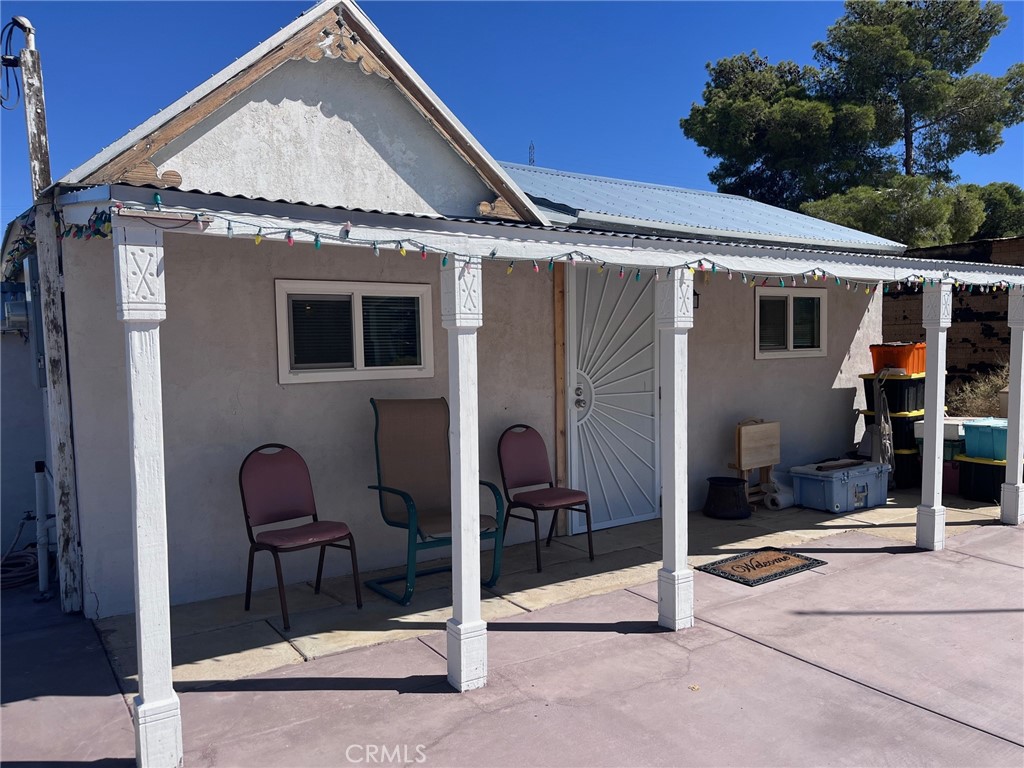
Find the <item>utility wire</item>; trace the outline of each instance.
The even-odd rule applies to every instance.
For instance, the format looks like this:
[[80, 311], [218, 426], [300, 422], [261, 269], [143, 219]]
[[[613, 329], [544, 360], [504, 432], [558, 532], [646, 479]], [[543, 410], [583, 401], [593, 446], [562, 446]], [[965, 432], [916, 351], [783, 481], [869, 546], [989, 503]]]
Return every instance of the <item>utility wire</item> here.
[[[14, 110], [20, 102], [22, 94], [20, 80], [13, 70], [21, 65], [13, 47], [13, 38], [14, 30], [20, 28], [13, 19], [5, 25], [0, 32], [0, 41], [2, 41], [3, 53], [2, 64], [4, 73], [2, 87], [0, 87], [0, 107], [6, 110]], [[15, 95], [11, 97], [12, 83]]]

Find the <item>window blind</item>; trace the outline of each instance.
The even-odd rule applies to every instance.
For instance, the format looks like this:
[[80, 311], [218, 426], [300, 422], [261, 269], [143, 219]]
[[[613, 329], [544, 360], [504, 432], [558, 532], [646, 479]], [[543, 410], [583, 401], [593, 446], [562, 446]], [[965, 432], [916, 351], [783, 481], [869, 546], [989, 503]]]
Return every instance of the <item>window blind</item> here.
[[759, 314], [759, 350], [764, 351], [787, 350], [787, 299], [783, 296], [778, 297], [761, 297], [758, 308]]
[[352, 296], [316, 296], [289, 296], [292, 342], [292, 367], [296, 369], [331, 368], [354, 368], [352, 306]]
[[422, 364], [419, 331], [419, 299], [414, 296], [377, 296], [363, 295], [362, 302], [363, 342], [364, 365], [368, 367], [415, 366]]

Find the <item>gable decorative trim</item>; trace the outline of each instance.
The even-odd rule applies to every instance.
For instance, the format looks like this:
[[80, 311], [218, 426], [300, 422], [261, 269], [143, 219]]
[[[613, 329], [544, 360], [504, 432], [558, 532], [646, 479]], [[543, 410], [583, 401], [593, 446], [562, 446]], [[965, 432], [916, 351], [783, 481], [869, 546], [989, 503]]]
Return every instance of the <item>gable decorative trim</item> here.
[[523, 221], [518, 212], [502, 197], [497, 197], [493, 203], [482, 201], [478, 206], [478, 213], [481, 217], [506, 220]]
[[246, 89], [287, 61], [304, 58], [315, 62], [326, 56], [333, 58], [339, 57], [343, 37], [341, 24], [337, 11], [331, 10], [281, 45], [268, 53], [244, 70], [151, 133], [147, 137], [124, 152], [84, 179], [85, 184], [108, 184], [123, 181], [138, 184], [138, 174], [147, 174], [145, 183], [155, 183], [165, 186], [173, 186], [167, 172], [156, 182], [149, 177], [145, 168], [135, 171], [145, 161], [152, 165], [151, 158], [170, 143]]
[[[546, 218], [419, 78], [356, 5], [346, 0], [322, 0], [311, 13], [303, 16], [251, 52], [100, 153], [61, 179], [60, 183], [95, 185], [140, 182], [162, 187], [176, 186], [174, 172], [154, 173], [144, 163], [156, 164], [153, 158], [175, 140], [207, 118], [239, 94], [288, 61], [303, 59], [317, 63], [326, 57], [358, 65], [361, 72], [384, 78], [397, 89], [504, 204], [494, 203], [498, 217], [547, 225]], [[512, 209], [516, 216], [505, 216], [504, 207]]]
[[134, 184], [167, 187], [181, 187], [183, 180], [180, 173], [169, 169], [160, 174], [154, 164], [148, 160], [143, 160], [137, 165], [123, 173], [119, 180]]
[[391, 74], [383, 64], [360, 39], [356, 33], [348, 29], [342, 23], [340, 39], [340, 57], [346, 61], [357, 64], [362, 72], [367, 75], [374, 74], [391, 81]]

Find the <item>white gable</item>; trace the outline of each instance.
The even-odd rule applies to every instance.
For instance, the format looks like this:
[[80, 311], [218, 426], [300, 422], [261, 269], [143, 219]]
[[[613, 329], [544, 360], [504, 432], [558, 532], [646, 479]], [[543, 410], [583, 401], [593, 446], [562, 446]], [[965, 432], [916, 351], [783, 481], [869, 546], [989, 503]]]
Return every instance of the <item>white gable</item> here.
[[182, 175], [181, 189], [326, 205], [409, 213], [475, 216], [479, 202], [495, 198], [479, 176], [388, 79], [364, 74], [356, 63], [326, 57], [314, 63], [304, 59], [286, 62], [159, 151], [152, 159], [160, 174], [170, 170]]

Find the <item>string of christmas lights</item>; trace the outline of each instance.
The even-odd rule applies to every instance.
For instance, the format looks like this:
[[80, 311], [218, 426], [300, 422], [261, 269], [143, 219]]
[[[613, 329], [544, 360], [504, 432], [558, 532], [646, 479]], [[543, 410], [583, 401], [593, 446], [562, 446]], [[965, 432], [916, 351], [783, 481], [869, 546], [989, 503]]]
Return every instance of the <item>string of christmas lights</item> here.
[[[658, 281], [663, 276], [670, 277], [675, 270], [686, 270], [692, 274], [703, 273], [705, 281], [722, 272], [728, 280], [739, 279], [742, 284], [752, 287], [785, 287], [788, 280], [790, 287], [830, 281], [849, 290], [863, 290], [865, 294], [876, 293], [881, 286], [883, 293], [900, 292], [919, 292], [922, 286], [931, 286], [943, 280], [952, 280], [955, 289], [973, 292], [976, 287], [982, 293], [1015, 288], [1022, 284], [1001, 280], [989, 283], [978, 283], [945, 272], [940, 279], [915, 273], [898, 279], [869, 281], [845, 279], [823, 267], [787, 274], [771, 274], [735, 271], [705, 256], [667, 267], [640, 267], [613, 263], [590, 255], [578, 249], [547, 257], [547, 271], [552, 271], [556, 262], [575, 266], [581, 263], [595, 265], [599, 274], [610, 268], [623, 280], [629, 276], [638, 283], [646, 273]], [[451, 258], [458, 258], [469, 264], [503, 260], [497, 247], [487, 256], [468, 255], [442, 249], [412, 238], [372, 239], [353, 237], [351, 223], [342, 224], [336, 232], [315, 230], [304, 227], [266, 226], [211, 212], [175, 211], [188, 214], [193, 218], [169, 226], [155, 218], [147, 222], [164, 229], [179, 229], [205, 219], [225, 222], [227, 238], [250, 237], [257, 247], [266, 239], [280, 239], [294, 247], [297, 235], [312, 241], [313, 248], [319, 250], [325, 242], [366, 246], [379, 258], [383, 249], [397, 251], [403, 258], [414, 252], [423, 261], [432, 254], [440, 257], [441, 266], [447, 266]], [[93, 237], [109, 237], [112, 230], [111, 215], [118, 210], [146, 211], [145, 208], [114, 203], [108, 211], [95, 210], [86, 224], [63, 227], [57, 235], [87, 240]], [[154, 195], [155, 212], [174, 210], [164, 208], [160, 193]], [[507, 260], [506, 274], [511, 275], [520, 258]], [[540, 273], [539, 260], [526, 260], [533, 272]]]

